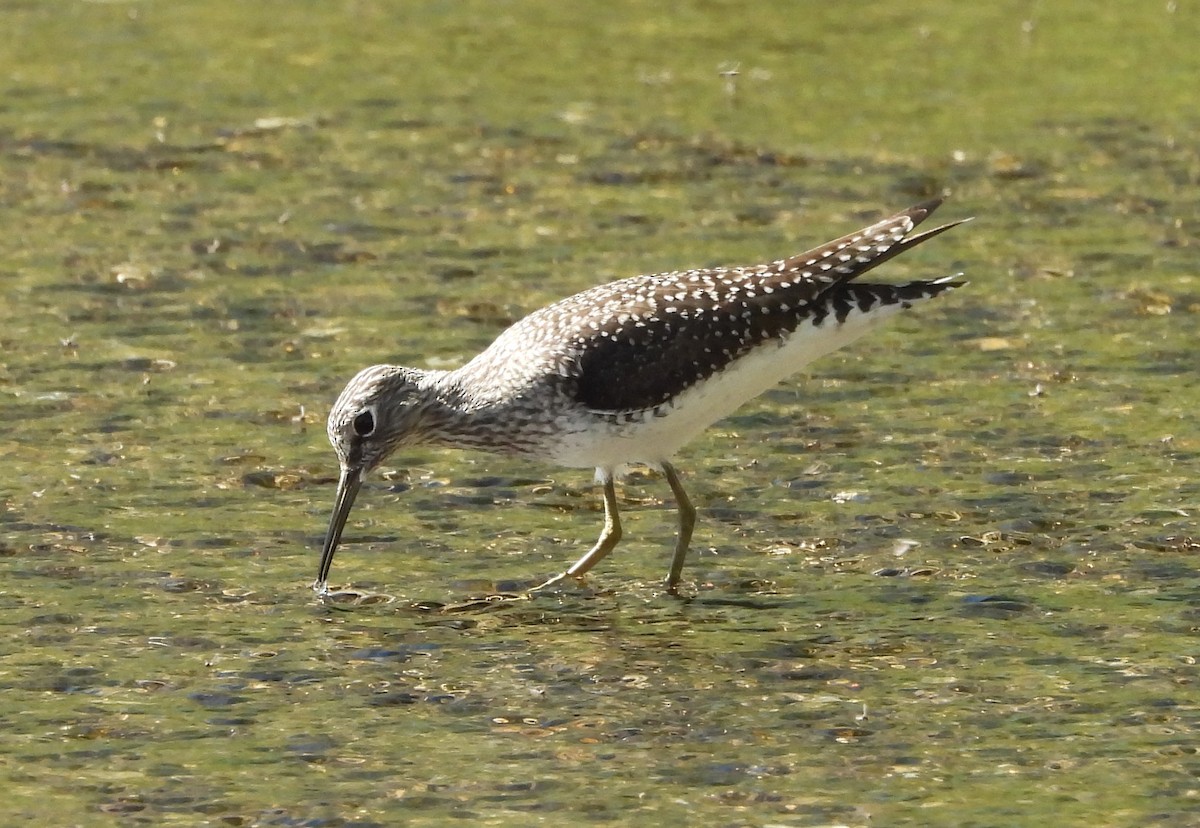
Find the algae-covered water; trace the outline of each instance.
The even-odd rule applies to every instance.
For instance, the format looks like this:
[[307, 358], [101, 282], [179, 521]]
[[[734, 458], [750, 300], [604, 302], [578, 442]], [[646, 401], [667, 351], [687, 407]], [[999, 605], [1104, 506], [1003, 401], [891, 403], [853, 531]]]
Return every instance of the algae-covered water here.
[[[898, 825], [1181, 825], [1199, 823], [1200, 438], [1196, 427], [1200, 148], [1197, 144], [1200, 10], [1190, 3], [612, 3], [152, 2], [0, 2], [0, 572], [0, 776], [8, 822], [53, 825]], [[886, 266], [895, 280], [965, 272], [971, 284], [813, 367], [714, 427], [679, 459], [700, 518], [682, 600], [661, 594], [676, 519], [664, 480], [636, 472], [620, 491], [627, 537], [586, 581], [518, 603], [472, 604], [471, 599], [562, 570], [600, 531], [599, 495], [585, 473], [437, 449], [400, 454], [362, 490], [332, 581], [374, 599], [353, 607], [321, 604], [309, 590], [337, 474], [322, 422], [332, 400], [357, 368], [382, 360], [437, 368], [461, 364], [521, 314], [578, 289], [638, 272], [778, 258], [939, 193], [950, 196], [938, 217], [978, 219]]]

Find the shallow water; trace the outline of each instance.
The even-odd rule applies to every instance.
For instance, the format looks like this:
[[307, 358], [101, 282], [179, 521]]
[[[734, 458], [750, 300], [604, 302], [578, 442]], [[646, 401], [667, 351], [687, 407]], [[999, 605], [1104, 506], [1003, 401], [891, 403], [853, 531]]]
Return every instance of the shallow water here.
[[[894, 6], [686, 3], [662, 17], [636, 4], [426, 3], [404, 12], [376, 2], [241, 4], [5, 3], [0, 106], [0, 348], [2, 625], [0, 774], [12, 819], [55, 824], [385, 825], [605, 822], [706, 825], [1179, 825], [1200, 820], [1195, 683], [1200, 596], [1195, 365], [1200, 172], [1194, 101], [1200, 14], [1187, 4], [991, 7], [929, 2]], [[680, 459], [700, 517], [685, 601], [660, 595], [675, 523], [664, 480], [636, 472], [621, 491], [627, 539], [585, 582], [529, 601], [473, 602], [563, 569], [600, 530], [599, 496], [585, 474], [466, 453], [413, 451], [362, 490], [332, 581], [365, 601], [318, 603], [309, 590], [336, 474], [322, 419], [346, 379], [369, 362], [459, 365], [522, 313], [589, 285], [639, 272], [779, 257], [945, 190], [944, 216], [979, 218], [887, 267], [894, 279], [964, 270], [972, 284], [823, 362], [714, 427]]]

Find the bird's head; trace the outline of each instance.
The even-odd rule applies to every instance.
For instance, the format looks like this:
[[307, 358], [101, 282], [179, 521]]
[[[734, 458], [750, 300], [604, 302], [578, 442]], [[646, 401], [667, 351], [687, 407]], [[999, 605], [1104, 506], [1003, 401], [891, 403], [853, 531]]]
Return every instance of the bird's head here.
[[353, 470], [364, 475], [374, 469], [401, 446], [419, 441], [421, 417], [428, 397], [425, 372], [399, 366], [379, 365], [365, 368], [349, 382], [331, 409], [327, 422], [328, 437], [338, 457], [342, 472]]
[[399, 447], [420, 441], [422, 417], [429, 402], [430, 374], [415, 369], [388, 365], [378, 365], [364, 369], [349, 382], [331, 409], [327, 422], [328, 437], [338, 457], [340, 469], [334, 507], [322, 550], [318, 574], [313, 588], [323, 593], [327, 590], [326, 581], [338, 543], [364, 476], [378, 466]]

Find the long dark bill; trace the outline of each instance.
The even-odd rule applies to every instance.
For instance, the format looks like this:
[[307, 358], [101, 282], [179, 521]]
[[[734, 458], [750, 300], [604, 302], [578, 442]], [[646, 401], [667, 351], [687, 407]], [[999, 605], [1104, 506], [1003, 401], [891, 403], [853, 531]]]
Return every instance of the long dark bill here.
[[317, 578], [312, 588], [319, 593], [328, 592], [327, 581], [332, 562], [344, 528], [362, 481], [362, 470], [355, 468], [342, 469], [337, 487], [334, 506], [322, 549]]

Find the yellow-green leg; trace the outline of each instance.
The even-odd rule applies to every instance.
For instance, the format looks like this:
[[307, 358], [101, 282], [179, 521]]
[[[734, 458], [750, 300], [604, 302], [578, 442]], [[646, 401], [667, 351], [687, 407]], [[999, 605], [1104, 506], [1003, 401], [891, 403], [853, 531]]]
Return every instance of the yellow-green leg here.
[[568, 577], [580, 577], [584, 575], [615, 548], [622, 536], [622, 532], [617, 505], [613, 475], [610, 471], [602, 470], [603, 484], [604, 522], [601, 534], [593, 547], [565, 571], [532, 588], [530, 592], [538, 591], [554, 584]]
[[669, 463], [663, 462], [662, 468], [677, 504], [679, 515], [679, 532], [667, 580], [667, 591], [673, 594], [677, 591], [695, 524], [696, 512], [682, 485], [677, 470]]

